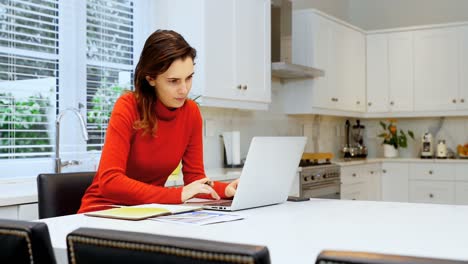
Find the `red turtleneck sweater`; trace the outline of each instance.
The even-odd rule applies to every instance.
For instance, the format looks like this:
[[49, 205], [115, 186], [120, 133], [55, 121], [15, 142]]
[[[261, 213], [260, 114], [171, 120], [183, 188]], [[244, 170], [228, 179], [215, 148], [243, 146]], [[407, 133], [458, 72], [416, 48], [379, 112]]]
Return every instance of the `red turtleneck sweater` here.
[[[128, 93], [121, 96], [115, 104], [107, 130], [105, 141], [98, 170], [91, 185], [84, 195], [79, 213], [87, 212], [101, 209], [106, 205], [133, 205], [151, 203], [159, 203], [174, 204], [181, 203], [181, 197], [182, 187], [168, 188], [164, 187], [166, 180], [182, 159], [184, 181], [185, 185], [205, 177], [203, 162], [202, 127], [202, 119], [197, 104], [188, 99], [182, 107], [172, 110], [168, 109], [158, 100], [155, 107], [158, 120], [156, 133], [154, 137], [133, 128], [134, 122], [140, 119], [135, 98], [133, 93]], [[225, 198], [226, 183], [215, 182], [214, 188], [221, 198]]]

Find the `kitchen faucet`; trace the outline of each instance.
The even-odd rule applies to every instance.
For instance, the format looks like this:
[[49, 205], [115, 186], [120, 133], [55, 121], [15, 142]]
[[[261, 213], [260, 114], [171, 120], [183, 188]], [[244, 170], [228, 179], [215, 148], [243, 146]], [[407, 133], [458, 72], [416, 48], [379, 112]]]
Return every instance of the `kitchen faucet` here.
[[75, 160], [71, 160], [62, 162], [60, 156], [59, 157], [60, 151], [59, 153], [60, 141], [60, 122], [62, 118], [67, 111], [70, 111], [76, 115], [79, 119], [81, 127], [82, 135], [85, 141], [89, 140], [88, 139], [88, 133], [87, 131], [85, 122], [78, 109], [74, 108], [67, 108], [65, 109], [59, 113], [55, 122], [56, 127], [55, 142], [55, 173], [60, 173], [63, 167], [65, 167], [71, 165], [79, 165], [80, 163], [79, 161]]

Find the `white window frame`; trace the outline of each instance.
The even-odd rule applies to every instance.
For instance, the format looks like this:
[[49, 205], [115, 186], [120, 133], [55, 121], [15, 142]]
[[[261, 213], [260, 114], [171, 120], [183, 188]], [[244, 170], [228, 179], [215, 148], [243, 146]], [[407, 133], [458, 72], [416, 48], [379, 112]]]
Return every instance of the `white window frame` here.
[[[82, 104], [81, 115], [86, 119], [86, 1], [80, 0], [59, 0], [59, 111], [70, 107], [79, 108]], [[63, 117], [60, 127], [60, 157], [64, 160], [71, 159], [81, 161], [81, 165], [64, 168], [61, 172], [74, 171], [83, 171], [96, 170], [100, 157], [100, 152], [86, 152], [86, 144], [81, 135], [78, 119], [73, 114], [68, 114]], [[157, 29], [157, 25], [162, 25], [161, 18], [155, 18], [153, 11], [160, 0], [134, 0], [134, 29], [133, 70], [138, 61], [142, 48], [147, 37]], [[0, 160], [0, 182], [21, 178], [36, 178], [39, 173], [54, 173], [54, 157], [48, 158], [32, 158]], [[51, 138], [55, 140], [55, 126], [50, 131]]]

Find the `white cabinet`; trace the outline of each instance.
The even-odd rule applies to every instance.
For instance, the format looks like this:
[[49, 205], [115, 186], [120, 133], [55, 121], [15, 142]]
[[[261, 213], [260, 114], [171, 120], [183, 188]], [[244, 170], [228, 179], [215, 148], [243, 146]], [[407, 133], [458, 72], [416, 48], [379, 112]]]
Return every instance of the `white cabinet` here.
[[465, 27], [460, 27], [459, 31], [460, 37], [460, 62], [459, 75], [460, 79], [459, 94], [458, 100], [457, 109], [462, 110], [468, 110], [468, 52], [468, 26], [463, 26]]
[[342, 166], [341, 169], [341, 199], [346, 200], [372, 200], [376, 201], [381, 200], [380, 173], [379, 173], [381, 165], [379, 164], [371, 164], [369, 165], [364, 165]]
[[408, 202], [408, 163], [385, 163], [385, 161], [382, 165], [382, 184], [381, 182], [382, 190], [382, 200], [385, 201]]
[[160, 5], [156, 14], [167, 18], [167, 27], [181, 33], [188, 42], [197, 49], [197, 54], [195, 70], [196, 72], [191, 93], [195, 95], [202, 95], [200, 105], [247, 109], [266, 109], [271, 101], [270, 16], [270, 1], [266, 0], [198, 0], [192, 1], [172, 0]]
[[410, 181], [409, 196], [409, 202], [426, 203], [449, 204], [454, 204], [455, 200], [455, 183], [448, 181], [424, 181], [416, 180], [414, 181]]
[[18, 219], [28, 221], [35, 220], [39, 219], [38, 214], [38, 204], [36, 203], [33, 203], [29, 204], [24, 204], [18, 205]]
[[17, 220], [18, 218], [18, 212], [16, 204], [11, 206], [1, 206], [0, 209], [0, 219], [10, 219]]
[[401, 112], [413, 110], [413, 32], [399, 32], [395, 33], [372, 34], [367, 36], [367, 111], [371, 113], [384, 112]]
[[292, 25], [292, 63], [321, 69], [325, 70], [325, 76], [309, 80], [300, 80], [284, 83], [282, 94], [285, 112], [291, 114], [303, 114], [316, 113], [317, 109], [323, 109], [343, 111], [365, 112], [365, 34], [356, 28], [313, 10], [295, 10], [293, 14]]
[[346, 200], [368, 200], [367, 180], [368, 182], [367, 175], [364, 174], [361, 166], [341, 166], [341, 199]]
[[468, 164], [457, 164], [455, 167], [455, 178], [456, 182], [455, 193], [455, 203], [457, 204], [464, 205], [468, 205]]
[[414, 31], [414, 58], [415, 62], [414, 85], [415, 92], [414, 97], [415, 111], [431, 111], [456, 110], [457, 106], [458, 98], [459, 66], [459, 44], [458, 39], [459, 29], [451, 27], [445, 28], [422, 30]]
[[455, 204], [455, 174], [456, 170], [454, 164], [424, 163], [411, 163], [409, 166], [410, 178], [409, 187], [409, 201], [412, 202], [428, 203], [451, 204]]

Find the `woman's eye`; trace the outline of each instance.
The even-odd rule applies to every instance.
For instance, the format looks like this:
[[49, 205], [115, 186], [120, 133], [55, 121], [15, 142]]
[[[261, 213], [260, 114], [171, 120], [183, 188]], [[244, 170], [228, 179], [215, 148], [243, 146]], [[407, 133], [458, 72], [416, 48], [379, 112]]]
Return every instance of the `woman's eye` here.
[[170, 83], [173, 84], [177, 84], [178, 82], [178, 80], [170, 80]]

